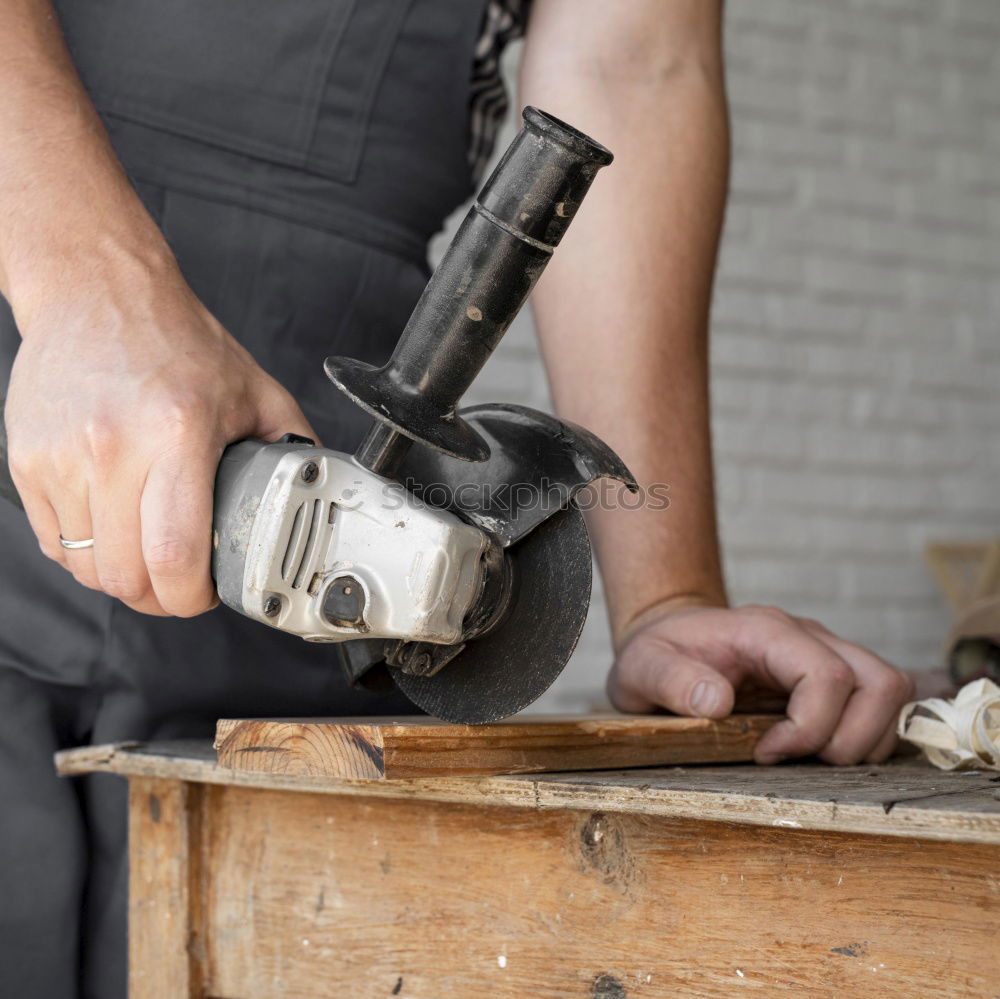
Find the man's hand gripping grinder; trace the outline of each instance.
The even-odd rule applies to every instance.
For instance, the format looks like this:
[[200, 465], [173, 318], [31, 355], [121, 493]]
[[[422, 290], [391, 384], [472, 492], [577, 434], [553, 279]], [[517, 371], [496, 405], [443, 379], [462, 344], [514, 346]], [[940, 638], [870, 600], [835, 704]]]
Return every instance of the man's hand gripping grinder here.
[[[374, 424], [353, 456], [314, 446], [310, 440], [289, 436], [274, 444], [250, 439], [227, 447], [218, 469], [215, 490], [212, 569], [221, 601], [248, 617], [313, 642], [337, 643], [351, 683], [374, 687], [393, 681], [416, 706], [441, 719], [476, 724], [506, 717], [535, 701], [562, 671], [576, 644], [590, 603], [591, 549], [582, 514], [572, 499], [583, 486], [603, 476], [637, 487], [627, 468], [605, 444], [584, 429], [525, 407], [499, 404], [457, 409], [459, 401], [510, 325], [567, 229], [599, 169], [613, 160], [608, 150], [565, 123], [529, 106], [522, 129], [485, 185], [415, 307], [390, 360], [381, 369], [340, 356], [326, 359], [325, 370], [335, 385], [374, 418]], [[6, 468], [5, 444], [0, 433], [0, 492], [18, 502]]]

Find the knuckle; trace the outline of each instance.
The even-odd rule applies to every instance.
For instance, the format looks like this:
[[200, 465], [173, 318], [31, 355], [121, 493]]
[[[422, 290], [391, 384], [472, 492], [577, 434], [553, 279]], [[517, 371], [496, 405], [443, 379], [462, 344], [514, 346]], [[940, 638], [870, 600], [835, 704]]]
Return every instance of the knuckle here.
[[101, 570], [99, 574], [100, 584], [105, 593], [126, 603], [138, 603], [145, 595], [147, 588], [142, 578], [138, 573], [117, 567], [108, 567]]
[[824, 677], [832, 687], [840, 690], [852, 688], [855, 684], [855, 675], [853, 671], [847, 664], [842, 661], [835, 660], [824, 666]]
[[609, 678], [608, 688], [614, 704], [621, 710], [648, 710], [652, 704], [667, 705], [669, 701], [671, 684], [669, 670], [661, 659], [653, 655], [648, 643], [634, 639], [626, 648], [616, 663]]
[[201, 432], [205, 425], [202, 401], [196, 390], [176, 389], [160, 396], [156, 403], [157, 422], [168, 439], [183, 439]]
[[58, 441], [48, 442], [34, 440], [24, 443], [8, 443], [7, 461], [8, 467], [15, 484], [39, 487], [48, 480], [52, 479], [56, 473], [67, 465], [61, 458], [66, 452]]
[[14, 478], [25, 480], [30, 477], [39, 464], [40, 449], [11, 444], [8, 450], [7, 460], [10, 471]]
[[874, 695], [889, 700], [902, 699], [912, 688], [912, 681], [901, 671], [884, 665], [874, 669], [866, 676], [867, 684]]
[[770, 606], [751, 605], [741, 609], [746, 620], [748, 628], [763, 642], [768, 643], [779, 640], [794, 624], [792, 617], [781, 609]]
[[81, 432], [88, 451], [95, 464], [101, 467], [113, 464], [118, 458], [120, 443], [120, 429], [108, 415], [103, 413], [95, 413], [86, 419], [81, 426]]
[[612, 673], [607, 680], [606, 691], [609, 700], [616, 709], [625, 713], [639, 711], [648, 706], [648, 702], [639, 692], [632, 689], [627, 683], [624, 683]]
[[163, 539], [146, 545], [143, 553], [145, 562], [151, 573], [162, 577], [173, 578], [181, 577], [192, 572], [197, 566], [198, 558], [194, 548], [188, 541], [181, 539]]

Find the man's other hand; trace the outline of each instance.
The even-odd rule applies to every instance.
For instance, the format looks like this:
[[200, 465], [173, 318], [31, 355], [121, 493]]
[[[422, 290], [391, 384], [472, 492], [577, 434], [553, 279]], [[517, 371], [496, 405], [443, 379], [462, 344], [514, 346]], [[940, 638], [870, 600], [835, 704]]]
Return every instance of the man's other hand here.
[[890, 756], [896, 744], [896, 723], [900, 708], [914, 697], [914, 683], [907, 675], [869, 651], [835, 635], [816, 621], [795, 617], [773, 607], [747, 606], [736, 609], [691, 606], [647, 612], [626, 636], [608, 679], [608, 693], [616, 707], [627, 712], [648, 712], [662, 707], [681, 715], [722, 718], [731, 713], [739, 688], [745, 685], [788, 693], [787, 716], [762, 738], [754, 751], [757, 763], [772, 764], [788, 758], [815, 754], [830, 764], [880, 763]]
[[[217, 603], [210, 568], [214, 476], [224, 446], [247, 436], [274, 439], [286, 432], [315, 436], [294, 400], [211, 315], [188, 288], [172, 259], [141, 260], [124, 253], [103, 261], [96, 251], [86, 262], [86, 273], [70, 273], [26, 301], [14, 299], [15, 314], [23, 339], [13, 370], [5, 413], [11, 472], [42, 550], [85, 585], [118, 598], [138, 612], [192, 617]], [[68, 540], [95, 539], [92, 549], [65, 550], [59, 544], [60, 535]]]

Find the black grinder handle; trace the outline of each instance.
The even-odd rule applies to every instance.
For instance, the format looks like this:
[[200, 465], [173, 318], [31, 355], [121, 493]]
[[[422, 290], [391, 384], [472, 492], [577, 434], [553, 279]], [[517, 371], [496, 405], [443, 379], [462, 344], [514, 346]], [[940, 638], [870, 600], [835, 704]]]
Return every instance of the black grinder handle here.
[[434, 274], [401, 335], [390, 362], [395, 381], [436, 400], [442, 409], [451, 410], [456, 406], [512, 322], [568, 228], [599, 168], [610, 162], [611, 154], [602, 146], [549, 115], [532, 107], [524, 110], [525, 125], [483, 187], [469, 215]]
[[379, 369], [343, 356], [326, 359], [326, 374], [343, 391], [377, 421], [356, 455], [363, 465], [389, 476], [413, 440], [464, 461], [482, 461], [490, 455], [487, 444], [456, 412], [460, 400], [520, 310], [568, 228], [599, 170], [614, 159], [607, 149], [568, 124], [530, 106], [523, 111], [524, 125], [483, 187], [422, 294], [387, 364]]

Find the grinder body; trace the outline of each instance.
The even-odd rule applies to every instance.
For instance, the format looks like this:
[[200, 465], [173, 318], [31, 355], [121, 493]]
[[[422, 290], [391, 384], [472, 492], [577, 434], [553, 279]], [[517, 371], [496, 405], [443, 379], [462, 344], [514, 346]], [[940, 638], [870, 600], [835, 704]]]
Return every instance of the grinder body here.
[[347, 455], [300, 442], [245, 441], [227, 448], [218, 470], [215, 489], [212, 567], [220, 599], [231, 608], [263, 623], [317, 642], [340, 642], [355, 638], [412, 640], [449, 644], [461, 641], [464, 620], [481, 588], [487, 535], [450, 512], [429, 507], [400, 484], [370, 472]]

